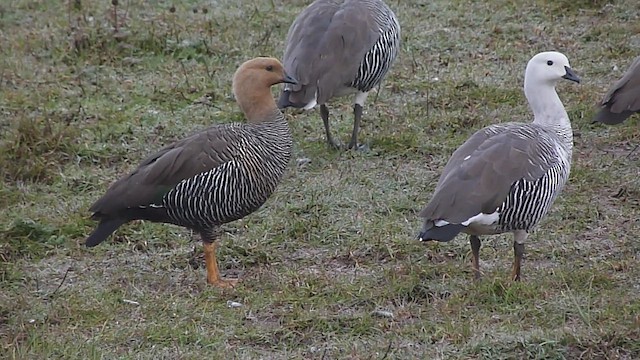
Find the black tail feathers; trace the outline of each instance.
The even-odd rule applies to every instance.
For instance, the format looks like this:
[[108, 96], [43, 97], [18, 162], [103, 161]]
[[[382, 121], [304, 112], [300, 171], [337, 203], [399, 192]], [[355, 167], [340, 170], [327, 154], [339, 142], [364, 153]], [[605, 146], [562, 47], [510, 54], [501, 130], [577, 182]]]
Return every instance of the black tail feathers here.
[[449, 224], [442, 226], [437, 226], [431, 221], [426, 223], [421, 232], [419, 233], [418, 238], [421, 241], [428, 241], [433, 240], [443, 242], [447, 242], [452, 240], [456, 235], [462, 231], [465, 226], [460, 224]]
[[602, 108], [596, 115], [594, 118], [594, 121], [603, 123], [609, 125], [614, 125], [619, 124], [625, 121], [629, 117], [635, 112], [626, 110], [619, 113], [615, 113], [611, 112], [609, 108]]

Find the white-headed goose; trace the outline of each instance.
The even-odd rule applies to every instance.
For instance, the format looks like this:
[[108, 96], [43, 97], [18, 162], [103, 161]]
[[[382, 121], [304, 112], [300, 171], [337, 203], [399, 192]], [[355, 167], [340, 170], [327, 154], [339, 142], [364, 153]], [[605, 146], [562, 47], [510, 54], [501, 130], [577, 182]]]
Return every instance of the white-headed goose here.
[[543, 52], [534, 56], [527, 64], [524, 83], [524, 91], [534, 115], [533, 123], [507, 123], [492, 125], [479, 130], [454, 152], [442, 173], [431, 200], [420, 213], [425, 222], [419, 236], [420, 240], [451, 241], [460, 231], [469, 234], [473, 257], [473, 268], [475, 277], [480, 278], [479, 260], [480, 236], [510, 232], [514, 234], [514, 260], [512, 276], [514, 280], [520, 280], [520, 265], [528, 232], [534, 228], [547, 212], [569, 178], [573, 140], [571, 124], [563, 105], [556, 92], [555, 87], [559, 80], [564, 79], [579, 82], [579, 78], [574, 74], [565, 55], [557, 52]]

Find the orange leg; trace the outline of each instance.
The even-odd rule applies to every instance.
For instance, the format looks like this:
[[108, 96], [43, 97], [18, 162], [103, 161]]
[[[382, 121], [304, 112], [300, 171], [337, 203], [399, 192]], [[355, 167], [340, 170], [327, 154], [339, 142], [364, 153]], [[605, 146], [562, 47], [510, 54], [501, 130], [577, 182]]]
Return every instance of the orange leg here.
[[474, 274], [474, 279], [478, 281], [481, 277], [479, 261], [479, 251], [481, 246], [481, 242], [479, 237], [470, 234], [470, 242], [472, 250], [473, 259], [472, 260], [472, 266]]
[[220, 277], [219, 269], [217, 264], [216, 255], [216, 246], [214, 242], [203, 242], [204, 249], [205, 261], [207, 273], [207, 280], [209, 284], [219, 287], [224, 288], [232, 288], [237, 284], [238, 280], [236, 279], [224, 279]]

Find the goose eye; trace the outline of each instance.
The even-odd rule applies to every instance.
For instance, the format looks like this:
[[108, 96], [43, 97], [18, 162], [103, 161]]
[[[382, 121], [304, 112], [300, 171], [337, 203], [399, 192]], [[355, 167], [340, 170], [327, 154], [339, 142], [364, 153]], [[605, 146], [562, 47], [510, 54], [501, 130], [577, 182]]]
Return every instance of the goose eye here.
[[549, 60], [548, 59], [547, 64], [548, 66], [552, 66], [553, 65], [553, 61]]
[[272, 71], [273, 70], [273, 66], [272, 65], [268, 65], [266, 68], [267, 71]]

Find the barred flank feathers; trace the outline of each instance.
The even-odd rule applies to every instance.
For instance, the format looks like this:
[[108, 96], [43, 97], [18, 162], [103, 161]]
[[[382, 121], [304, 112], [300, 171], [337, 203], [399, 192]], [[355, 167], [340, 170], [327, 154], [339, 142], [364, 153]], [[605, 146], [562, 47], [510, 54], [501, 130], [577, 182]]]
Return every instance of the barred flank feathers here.
[[239, 154], [241, 161], [233, 160], [213, 169], [182, 181], [163, 197], [162, 205], [174, 223], [192, 228], [203, 229], [239, 219], [258, 209], [267, 199], [275, 189], [289, 162], [292, 141], [288, 126], [284, 120], [280, 118], [276, 121], [255, 125], [252, 130], [260, 134], [261, 142], [249, 141], [256, 138], [249, 134], [233, 150]]
[[363, 3], [374, 15], [376, 22], [379, 27], [380, 37], [371, 49], [366, 54], [358, 70], [357, 76], [350, 86], [364, 92], [368, 92], [376, 86], [380, 84], [399, 52], [400, 38], [400, 26], [396, 17], [389, 7], [384, 3], [380, 1], [364, 1]]
[[[517, 230], [531, 231], [546, 214], [555, 200], [561, 192], [569, 176], [571, 159], [572, 139], [571, 134], [564, 134], [563, 129], [555, 129], [557, 137], [542, 136], [539, 140], [548, 144], [543, 148], [548, 150], [538, 154], [541, 158], [561, 160], [540, 178], [535, 181], [529, 181], [525, 179], [520, 179], [513, 184], [507, 197], [498, 210], [500, 214], [498, 224], [503, 232]], [[532, 138], [541, 134], [531, 132], [531, 126], [525, 125], [515, 131], [525, 137]], [[559, 138], [563, 142], [557, 142]]]

